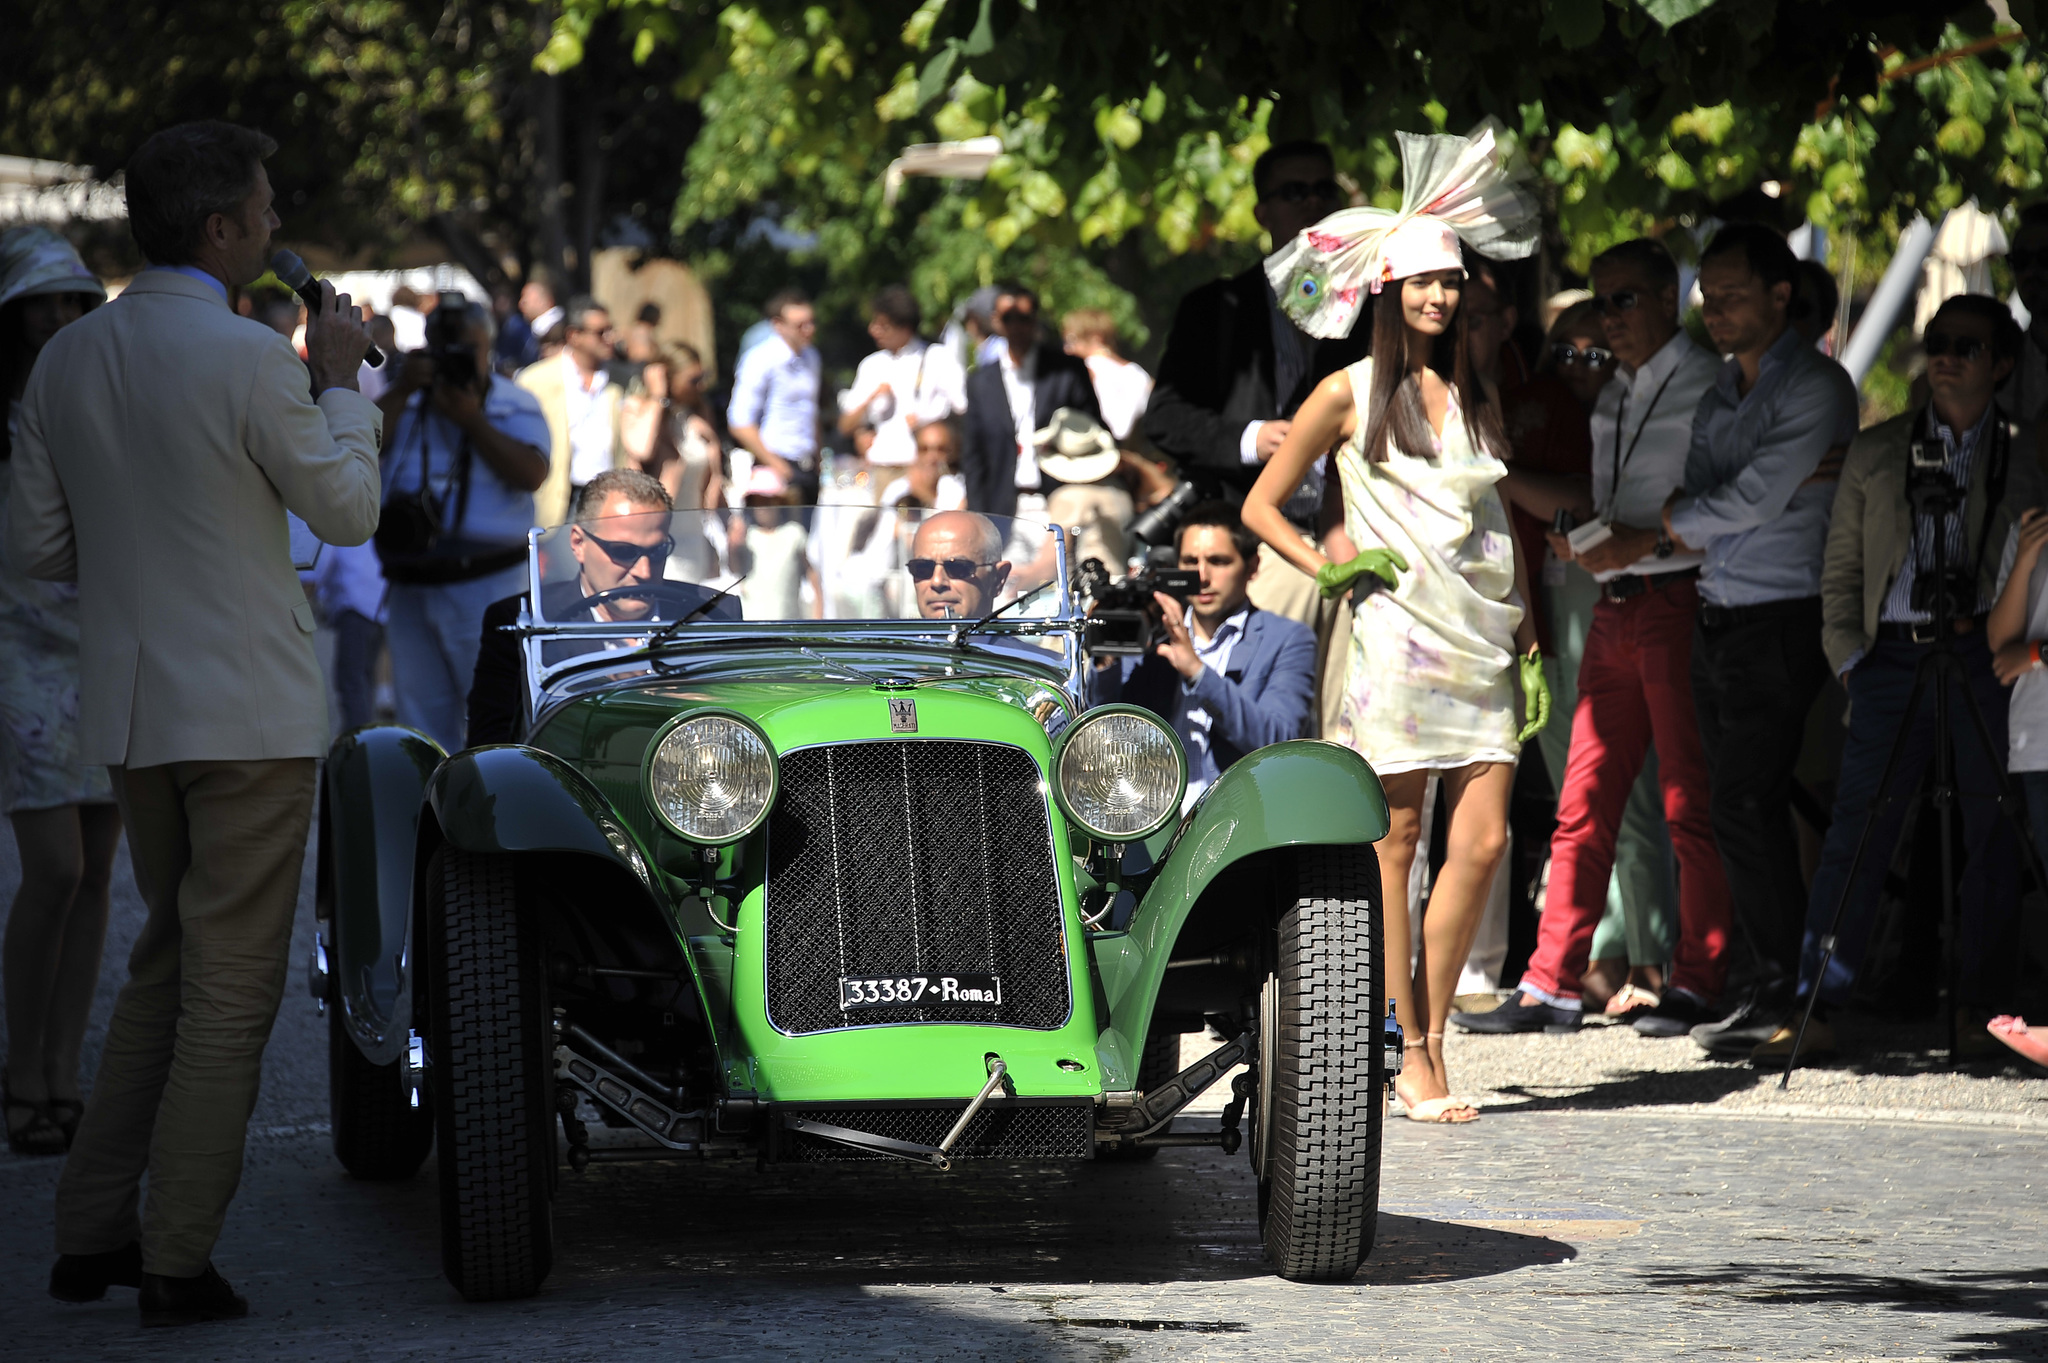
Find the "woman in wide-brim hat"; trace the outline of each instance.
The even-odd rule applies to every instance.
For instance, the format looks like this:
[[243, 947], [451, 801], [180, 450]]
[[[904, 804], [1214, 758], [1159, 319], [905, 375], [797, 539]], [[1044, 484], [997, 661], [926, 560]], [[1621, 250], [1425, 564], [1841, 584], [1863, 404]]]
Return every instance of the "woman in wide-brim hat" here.
[[[0, 799], [15, 831], [23, 873], [2, 949], [9, 1050], [0, 1089], [9, 1146], [19, 1154], [58, 1155], [66, 1152], [81, 1115], [79, 1058], [97, 980], [106, 927], [111, 870], [122, 827], [105, 768], [83, 765], [78, 744], [79, 629], [75, 586], [31, 580], [0, 561]], [[0, 234], [0, 387], [9, 403], [0, 459], [10, 459], [19, 438], [20, 397], [36, 360], [55, 333], [104, 301], [107, 293], [66, 240], [44, 227], [22, 227]], [[0, 524], [4, 524], [11, 475], [0, 465]]]
[[[1345, 335], [1369, 306], [1374, 355], [1323, 381], [1294, 416], [1289, 434], [1246, 498], [1244, 522], [1333, 596], [1361, 581], [1378, 588], [1355, 605], [1344, 694], [1335, 738], [1365, 755], [1383, 782], [1391, 813], [1391, 830], [1379, 844], [1388, 984], [1409, 1047], [1396, 1090], [1410, 1119], [1451, 1124], [1477, 1119], [1477, 1107], [1451, 1095], [1441, 1044], [1455, 986], [1505, 849], [1508, 802], [1520, 743], [1541, 726], [1548, 707], [1509, 519], [1494, 485], [1506, 471], [1499, 400], [1468, 367], [1460, 237], [1500, 255], [1525, 254], [1534, 241], [1534, 205], [1502, 168], [1490, 130], [1471, 138], [1402, 136], [1408, 200], [1401, 212], [1345, 209], [1281, 248], [1267, 266], [1282, 306], [1311, 335]], [[1293, 531], [1280, 511], [1313, 463], [1341, 441], [1334, 457], [1344, 496], [1345, 531], [1360, 553], [1335, 565]], [[1412, 943], [1407, 891], [1429, 776], [1440, 776], [1450, 812], [1447, 860], [1429, 900], [1419, 943]]]

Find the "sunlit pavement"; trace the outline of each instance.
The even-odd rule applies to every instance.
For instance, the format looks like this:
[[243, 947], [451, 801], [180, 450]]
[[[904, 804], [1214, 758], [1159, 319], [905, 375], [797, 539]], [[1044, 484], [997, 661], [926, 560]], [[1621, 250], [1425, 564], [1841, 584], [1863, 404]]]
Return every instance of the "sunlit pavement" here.
[[[486, 1307], [464, 1304], [440, 1277], [432, 1165], [406, 1185], [359, 1185], [342, 1174], [327, 1148], [324, 1037], [298, 966], [272, 1043], [243, 1188], [215, 1261], [256, 1308], [247, 1322], [143, 1333], [126, 1289], [91, 1307], [61, 1306], [44, 1296], [56, 1163], [0, 1157], [0, 1357], [15, 1360], [359, 1358], [998, 1359], [1481, 1358], [2048, 1359], [2048, 1121], [1993, 1113], [1919, 1113], [1920, 1119], [1675, 1106], [1668, 1088], [1636, 1107], [1575, 1086], [1456, 1130], [1390, 1122], [1377, 1249], [1355, 1282], [1337, 1287], [1284, 1284], [1266, 1270], [1256, 1233], [1254, 1188], [1244, 1156], [1177, 1148], [1147, 1166], [959, 1167], [951, 1176], [907, 1166], [604, 1165], [563, 1177], [556, 1210], [557, 1266], [538, 1299]], [[140, 910], [123, 863], [100, 1006], [103, 1022]], [[0, 898], [11, 897], [15, 874], [11, 839], [0, 838]]]

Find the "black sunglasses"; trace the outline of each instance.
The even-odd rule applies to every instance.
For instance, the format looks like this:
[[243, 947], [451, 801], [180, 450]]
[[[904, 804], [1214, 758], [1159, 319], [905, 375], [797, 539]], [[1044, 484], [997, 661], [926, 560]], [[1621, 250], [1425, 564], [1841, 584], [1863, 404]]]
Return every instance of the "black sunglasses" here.
[[1634, 290], [1619, 290], [1609, 294], [1592, 296], [1591, 301], [1599, 314], [1605, 315], [1630, 311], [1637, 307], [1640, 301], [1640, 294]]
[[1582, 349], [1566, 343], [1560, 343], [1553, 348], [1554, 359], [1560, 366], [1571, 366], [1583, 363], [1589, 368], [1606, 368], [1615, 363], [1616, 356], [1611, 350], [1595, 346]]
[[1986, 352], [1987, 343], [1979, 338], [1953, 336], [1948, 334], [1929, 332], [1923, 338], [1923, 350], [1929, 358], [1952, 356], [1964, 362], [1973, 361]]
[[999, 320], [1005, 323], [1028, 322], [1036, 320], [1037, 315], [1034, 310], [1014, 308], [1004, 310], [999, 316]]
[[994, 566], [993, 562], [982, 563], [963, 556], [937, 560], [929, 558], [913, 558], [907, 561], [906, 566], [912, 579], [917, 582], [923, 582], [932, 578], [936, 570], [942, 567], [950, 579], [970, 579], [981, 571]]
[[622, 569], [629, 569], [645, 557], [657, 567], [665, 563], [676, 547], [676, 540], [670, 536], [654, 546], [642, 546], [628, 542], [603, 540], [586, 529], [583, 533], [585, 538], [599, 547], [614, 565]]
[[1292, 181], [1273, 187], [1263, 196], [1264, 200], [1291, 203], [1307, 200], [1330, 201], [1341, 197], [1341, 187], [1334, 178], [1325, 178], [1314, 181]]

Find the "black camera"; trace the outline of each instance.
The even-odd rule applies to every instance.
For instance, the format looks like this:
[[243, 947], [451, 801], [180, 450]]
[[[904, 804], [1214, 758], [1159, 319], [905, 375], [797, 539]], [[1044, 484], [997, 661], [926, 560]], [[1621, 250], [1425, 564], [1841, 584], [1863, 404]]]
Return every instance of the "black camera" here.
[[1167, 637], [1154, 593], [1164, 593], [1184, 602], [1201, 590], [1199, 571], [1177, 568], [1177, 551], [1167, 545], [1149, 550], [1142, 570], [1113, 581], [1100, 558], [1085, 559], [1078, 575], [1079, 592], [1090, 605], [1082, 644], [1088, 653], [1104, 656], [1144, 656]]
[[1180, 521], [1200, 500], [1200, 494], [1194, 482], [1181, 480], [1167, 497], [1131, 522], [1127, 529], [1128, 535], [1148, 546], [1165, 546], [1173, 542]]
[[[1965, 506], [1966, 493], [1948, 472], [1944, 445], [1915, 438], [1908, 446], [1907, 497], [1913, 511], [1914, 539], [1926, 531], [1937, 537], [1946, 537], [1947, 518]], [[1910, 588], [1910, 609], [1934, 619], [1965, 619], [1978, 613], [1976, 573], [1969, 565], [1926, 566], [1924, 555]]]
[[459, 291], [441, 291], [435, 308], [425, 319], [425, 352], [433, 362], [434, 381], [459, 388], [478, 387], [482, 377], [469, 324], [469, 300]]

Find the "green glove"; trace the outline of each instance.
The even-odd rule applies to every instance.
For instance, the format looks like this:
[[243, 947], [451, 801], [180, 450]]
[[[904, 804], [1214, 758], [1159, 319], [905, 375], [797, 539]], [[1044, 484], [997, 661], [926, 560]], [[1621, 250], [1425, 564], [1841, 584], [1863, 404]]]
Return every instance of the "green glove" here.
[[1369, 573], [1390, 589], [1398, 586], [1397, 572], [1408, 570], [1409, 564], [1399, 552], [1391, 549], [1375, 548], [1366, 550], [1344, 563], [1326, 563], [1316, 572], [1316, 582], [1323, 599], [1334, 599], [1350, 589], [1355, 580]]
[[1533, 648], [1518, 659], [1520, 682], [1524, 699], [1525, 722], [1518, 736], [1518, 742], [1526, 742], [1542, 730], [1548, 722], [1551, 710], [1551, 696], [1543, 669], [1540, 649]]

